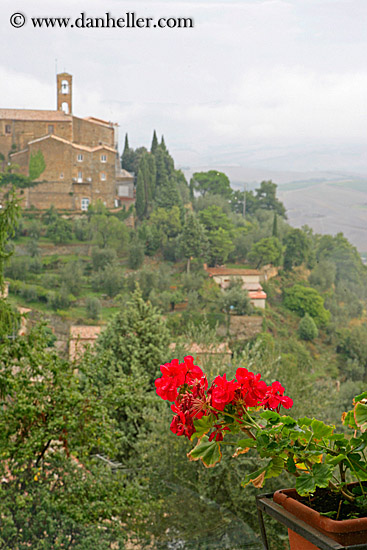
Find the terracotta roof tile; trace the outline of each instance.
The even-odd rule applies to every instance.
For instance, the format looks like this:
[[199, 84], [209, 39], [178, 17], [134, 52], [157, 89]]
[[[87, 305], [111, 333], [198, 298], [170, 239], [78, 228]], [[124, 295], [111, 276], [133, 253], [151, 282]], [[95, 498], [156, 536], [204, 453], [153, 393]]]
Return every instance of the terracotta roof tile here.
[[77, 144], [53, 134], [49, 134], [30, 141], [29, 144], [36, 143], [47, 139], [51, 139], [62, 142], [71, 146], [76, 149], [91, 152], [95, 152], [99, 150], [107, 150], [116, 153], [115, 149], [106, 145], [99, 145], [94, 147], [90, 147], [83, 145]]
[[250, 300], [251, 299], [265, 299], [267, 298], [267, 294], [262, 290], [260, 291], [250, 291], [248, 292]]
[[19, 109], [0, 109], [0, 119], [19, 120], [23, 120], [48, 121], [63, 121], [72, 122], [72, 116], [64, 113], [63, 111], [49, 110], [41, 110]]
[[[230, 354], [231, 352], [230, 347], [229, 349], [228, 343], [224, 342], [219, 344], [211, 346], [200, 345], [196, 343], [190, 343], [187, 347], [192, 354]], [[176, 347], [177, 343], [172, 343], [169, 345], [169, 349], [174, 351]]]
[[260, 276], [261, 275], [260, 271], [253, 269], [235, 269], [223, 267], [218, 267], [212, 268], [209, 267], [205, 268], [206, 271], [210, 276], [221, 275], [244, 276], [249, 275], [256, 275]]
[[108, 121], [105, 121], [105, 120], [90, 116], [91, 117], [85, 117], [84, 120], [98, 124], [111, 127], [112, 126], [119, 126], [117, 125], [119, 124]]
[[101, 331], [101, 326], [94, 326], [83, 325], [79, 326], [70, 326], [70, 339], [90, 340], [97, 339]]

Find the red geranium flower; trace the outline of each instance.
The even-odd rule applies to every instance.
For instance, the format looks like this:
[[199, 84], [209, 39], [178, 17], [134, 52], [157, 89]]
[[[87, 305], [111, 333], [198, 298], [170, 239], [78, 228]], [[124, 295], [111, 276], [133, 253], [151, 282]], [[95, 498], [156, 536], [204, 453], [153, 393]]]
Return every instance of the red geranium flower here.
[[169, 363], [161, 365], [160, 369], [162, 373], [162, 377], [155, 380], [155, 383], [157, 394], [163, 399], [171, 401], [175, 401], [177, 394], [177, 388], [184, 384], [187, 370], [184, 364], [179, 364], [178, 359], [174, 359]]
[[281, 405], [282, 406], [287, 409], [290, 409], [293, 405], [293, 400], [287, 396], [284, 395], [285, 388], [276, 380], [271, 386], [268, 391], [265, 401], [265, 406], [270, 409], [279, 410]]
[[265, 382], [261, 380], [261, 375], [259, 374], [256, 375], [245, 368], [238, 368], [236, 372], [236, 378], [240, 385], [241, 392], [241, 396], [245, 403], [246, 407], [254, 407], [262, 405], [265, 397], [267, 393], [268, 387]]
[[235, 380], [227, 381], [225, 373], [223, 376], [218, 376], [215, 378], [211, 387], [208, 391], [211, 397], [211, 404], [214, 408], [218, 410], [223, 411], [226, 405], [230, 403], [234, 399], [235, 392], [239, 385]]

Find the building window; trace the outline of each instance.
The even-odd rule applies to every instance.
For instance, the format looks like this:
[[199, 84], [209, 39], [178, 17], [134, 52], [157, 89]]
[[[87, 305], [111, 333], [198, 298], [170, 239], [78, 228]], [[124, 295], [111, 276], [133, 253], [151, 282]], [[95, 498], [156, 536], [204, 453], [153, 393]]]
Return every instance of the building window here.
[[60, 173], [60, 179], [64, 179], [64, 173]]
[[106, 154], [102, 154], [101, 157], [101, 162], [107, 162], [107, 156]]
[[78, 171], [78, 182], [81, 183], [82, 183], [83, 179], [82, 175], [82, 171]]
[[69, 84], [67, 80], [63, 80], [61, 83], [61, 93], [64, 94], [68, 94], [69, 92]]
[[119, 197], [128, 197], [130, 196], [129, 191], [129, 186], [127, 185], [118, 185], [118, 191], [117, 193]]
[[6, 124], [5, 127], [5, 133], [7, 134], [11, 134], [11, 126], [10, 124]]
[[67, 102], [63, 102], [61, 106], [62, 110], [65, 114], [69, 114], [69, 104]]
[[102, 181], [106, 181], [106, 173], [102, 172], [100, 175], [101, 182]]
[[49, 124], [48, 127], [48, 134], [53, 134], [54, 132], [54, 126], [53, 124]]
[[78, 154], [77, 156], [77, 160], [78, 162], [82, 162], [83, 160], [83, 154]]
[[83, 211], [87, 211], [90, 203], [90, 200], [87, 198], [83, 198], [81, 201], [81, 210]]

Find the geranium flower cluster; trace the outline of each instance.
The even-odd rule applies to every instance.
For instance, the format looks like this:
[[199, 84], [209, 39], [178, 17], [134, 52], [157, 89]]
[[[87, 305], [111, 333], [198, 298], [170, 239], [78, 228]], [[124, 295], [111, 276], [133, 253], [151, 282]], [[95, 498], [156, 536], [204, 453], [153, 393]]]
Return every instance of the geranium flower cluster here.
[[157, 394], [163, 399], [173, 402], [171, 408], [174, 415], [170, 428], [172, 432], [180, 436], [183, 435], [189, 438], [195, 433], [194, 420], [200, 419], [204, 416], [213, 415], [214, 419], [218, 419], [218, 424], [214, 423], [214, 431], [210, 434], [209, 441], [214, 438], [218, 441], [222, 440], [228, 428], [224, 423], [219, 420], [220, 413], [230, 414], [239, 423], [244, 423], [248, 409], [264, 408], [279, 411], [281, 406], [287, 409], [291, 408], [293, 404], [292, 399], [284, 395], [285, 388], [277, 381], [268, 386], [261, 378], [260, 374], [256, 375], [245, 368], [237, 368], [235, 380], [227, 380], [226, 375], [216, 377], [209, 389], [207, 379], [201, 368], [194, 364], [193, 357], [187, 356], [182, 364], [176, 359], [161, 366], [162, 377], [157, 379], [155, 383]]

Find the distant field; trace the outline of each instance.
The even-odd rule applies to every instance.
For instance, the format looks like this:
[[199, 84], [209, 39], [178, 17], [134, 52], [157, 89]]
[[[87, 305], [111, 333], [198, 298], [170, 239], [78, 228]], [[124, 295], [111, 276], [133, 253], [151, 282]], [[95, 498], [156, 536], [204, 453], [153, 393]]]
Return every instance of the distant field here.
[[289, 221], [294, 227], [310, 226], [315, 232], [323, 234], [334, 234], [341, 232], [357, 247], [360, 252], [367, 252], [367, 181], [355, 181], [347, 180], [322, 182], [312, 181], [299, 181], [280, 185], [278, 191], [279, 197], [285, 204]]

